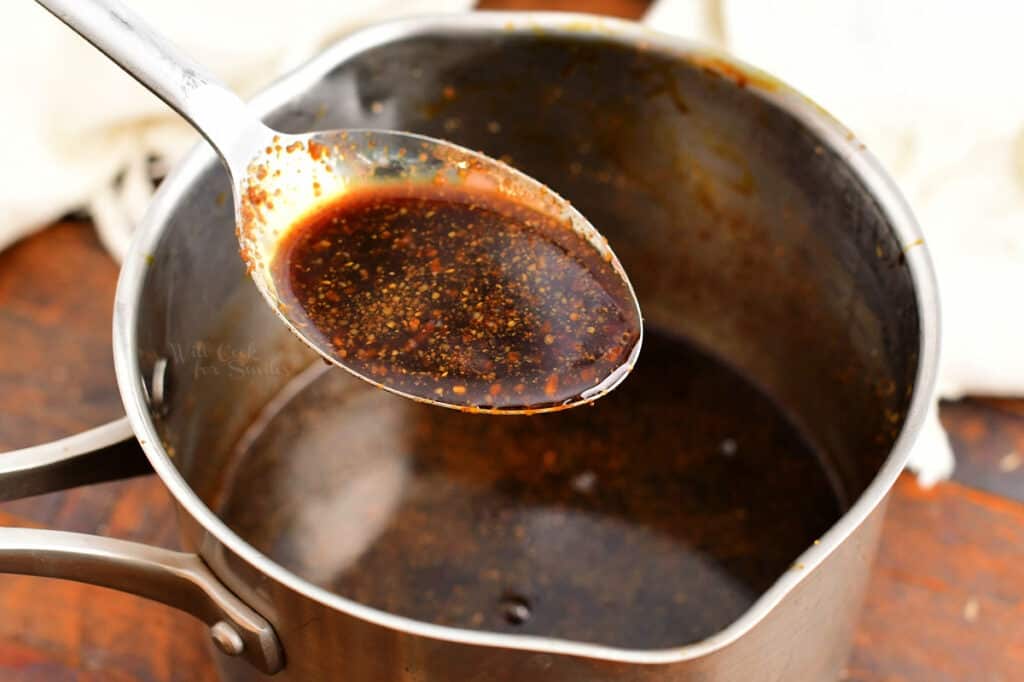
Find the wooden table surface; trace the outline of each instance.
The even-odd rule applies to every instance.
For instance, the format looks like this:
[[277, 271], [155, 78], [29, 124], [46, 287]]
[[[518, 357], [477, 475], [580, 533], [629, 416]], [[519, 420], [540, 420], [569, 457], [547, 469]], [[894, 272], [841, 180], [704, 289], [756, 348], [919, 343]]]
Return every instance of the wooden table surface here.
[[[943, 420], [952, 435], [959, 462], [955, 480], [924, 491], [907, 475], [899, 482], [890, 508], [855, 647], [843, 679], [854, 681], [931, 682], [1013, 682], [1024, 679], [1024, 401], [969, 400], [943, 406]], [[0, 451], [35, 444], [91, 427], [120, 414], [110, 351], [111, 306], [117, 270], [85, 223], [60, 223], [0, 254]], [[215, 680], [203, 626], [190, 617], [163, 606], [108, 590], [69, 582], [0, 575], [0, 680], [7, 682], [93, 681], [204, 682]], [[0, 526], [53, 527], [174, 546], [176, 531], [169, 496], [154, 476], [78, 489], [0, 505]], [[647, 3], [640, 0], [490, 0], [486, 6], [581, 9], [638, 17]]]

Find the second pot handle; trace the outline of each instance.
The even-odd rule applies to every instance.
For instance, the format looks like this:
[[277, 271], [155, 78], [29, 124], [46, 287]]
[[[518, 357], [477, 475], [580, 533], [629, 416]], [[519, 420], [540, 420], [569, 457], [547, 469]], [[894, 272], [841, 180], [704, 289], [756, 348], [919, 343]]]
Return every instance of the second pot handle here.
[[[0, 528], [0, 572], [73, 580], [129, 592], [188, 612], [208, 625], [215, 643], [225, 654], [242, 657], [263, 673], [272, 674], [283, 668], [283, 652], [272, 625], [225, 587], [199, 556], [138, 543], [79, 533], [27, 528]], [[0, 454], [0, 500], [12, 499], [151, 472], [151, 468], [134, 437], [126, 418], [46, 445]]]
[[150, 464], [136, 441], [127, 416], [104, 425], [51, 443], [0, 454], [0, 501], [8, 501], [100, 482], [117, 480], [153, 472]]

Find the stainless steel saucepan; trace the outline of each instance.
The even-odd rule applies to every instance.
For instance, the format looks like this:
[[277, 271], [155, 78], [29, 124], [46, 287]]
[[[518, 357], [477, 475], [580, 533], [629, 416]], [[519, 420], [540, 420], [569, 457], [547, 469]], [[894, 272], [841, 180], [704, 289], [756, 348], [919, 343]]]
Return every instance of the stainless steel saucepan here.
[[[164, 182], [123, 266], [116, 295], [113, 346], [126, 419], [56, 443], [0, 456], [0, 497], [10, 499], [155, 470], [178, 504], [184, 553], [58, 530], [0, 529], [0, 571], [73, 579], [128, 591], [186, 610], [210, 625], [224, 679], [407, 681], [503, 680], [539, 682], [835, 680], [847, 654], [877, 541], [886, 498], [905, 462], [932, 392], [938, 347], [937, 303], [931, 264], [912, 215], [890, 181], [859, 142], [827, 114], [782, 84], [726, 57], [626, 22], [577, 15], [478, 13], [386, 23], [351, 35], [256, 98], [254, 105], [277, 129], [386, 128], [438, 136], [510, 161], [572, 201], [609, 239], [633, 280], [648, 326], [686, 340], [742, 374], [775, 403], [820, 459], [842, 511], [820, 539], [794, 548], [773, 579], [712, 631], [661, 641], [654, 646], [530, 633], [528, 600], [505, 595], [506, 625], [482, 617], [388, 609], [358, 591], [332, 590], [336, 569], [371, 551], [393, 505], [419, 473], [405, 460], [378, 455], [415, 437], [421, 451], [460, 425], [417, 436], [404, 400], [350, 387], [323, 368], [263, 305], [236, 252], [228, 179], [209, 148], [201, 146]], [[577, 517], [558, 507], [525, 532], [544, 535], [545, 561], [575, 567], [589, 538]], [[685, 441], [696, 427], [682, 413], [662, 420]], [[431, 593], [428, 579], [423, 604], [453, 605]], [[585, 475], [571, 484], [585, 493], [595, 482]], [[634, 562], [644, 562], [645, 552], [619, 547]], [[341, 438], [334, 429], [339, 420], [356, 425]], [[491, 577], [463, 576], [465, 587]], [[642, 595], [645, 585], [622, 586]]]

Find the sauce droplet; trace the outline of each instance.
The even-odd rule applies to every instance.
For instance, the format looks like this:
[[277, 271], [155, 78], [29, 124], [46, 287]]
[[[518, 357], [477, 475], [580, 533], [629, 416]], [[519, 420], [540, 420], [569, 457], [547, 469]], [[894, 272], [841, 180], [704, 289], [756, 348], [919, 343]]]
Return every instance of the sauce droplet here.
[[628, 360], [641, 335], [641, 324], [629, 286], [606, 258], [565, 220], [551, 217], [494, 191], [481, 192], [425, 183], [385, 183], [348, 192], [305, 217], [283, 236], [271, 267], [283, 302], [304, 333], [315, 339], [321, 350], [372, 382], [411, 397], [474, 409], [515, 411], [556, 409], [591, 395]]

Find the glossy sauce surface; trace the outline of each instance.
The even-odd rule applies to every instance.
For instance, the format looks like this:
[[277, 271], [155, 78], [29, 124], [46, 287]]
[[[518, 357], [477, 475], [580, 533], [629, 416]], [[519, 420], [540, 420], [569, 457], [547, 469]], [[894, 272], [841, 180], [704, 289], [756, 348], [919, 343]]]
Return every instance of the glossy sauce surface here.
[[503, 410], [548, 409], [601, 393], [599, 386], [627, 361], [640, 338], [640, 322], [630, 290], [607, 259], [564, 220], [553, 218], [495, 192], [472, 192], [447, 186], [396, 183], [353, 190], [309, 216], [286, 233], [272, 267], [285, 305], [299, 309], [305, 332], [314, 334], [330, 355], [373, 382], [410, 396], [462, 406]]
[[264, 419], [238, 455], [233, 478], [214, 507], [230, 527], [277, 563], [325, 589], [375, 608], [432, 623], [481, 630], [553, 637], [632, 648], [672, 647], [706, 638], [737, 619], [781, 574], [794, 569], [798, 555], [835, 522], [843, 506], [820, 457], [769, 398], [728, 366], [677, 338], [649, 329], [644, 350], [630, 380], [591, 406], [549, 414], [495, 418], [426, 406], [378, 390], [346, 373], [319, 367], [284, 390], [296, 394]]

